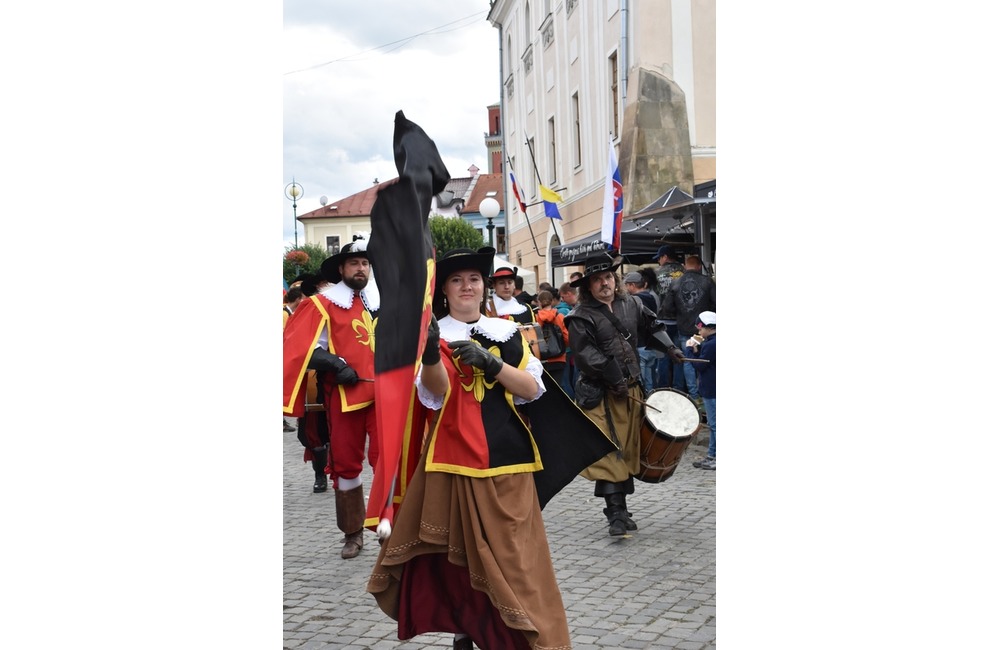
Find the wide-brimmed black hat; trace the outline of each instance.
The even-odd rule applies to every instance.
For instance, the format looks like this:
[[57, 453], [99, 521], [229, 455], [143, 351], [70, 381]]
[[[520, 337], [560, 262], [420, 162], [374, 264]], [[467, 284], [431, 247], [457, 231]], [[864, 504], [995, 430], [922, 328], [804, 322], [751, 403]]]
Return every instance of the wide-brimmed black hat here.
[[614, 272], [621, 266], [624, 260], [621, 256], [613, 257], [607, 253], [602, 254], [589, 257], [584, 261], [585, 269], [582, 277], [570, 283], [570, 286], [577, 288], [588, 282], [590, 277], [598, 273], [608, 272], [606, 271]]
[[491, 247], [484, 247], [477, 250], [466, 248], [457, 248], [446, 252], [436, 263], [435, 273], [434, 306], [435, 313], [439, 312], [439, 307], [443, 306], [443, 285], [448, 276], [457, 271], [466, 270], [476, 270], [480, 272], [484, 280], [490, 277], [493, 266], [496, 250]]
[[323, 278], [332, 283], [337, 283], [341, 281], [342, 277], [339, 268], [348, 257], [361, 257], [368, 259], [367, 247], [368, 241], [364, 235], [355, 235], [354, 240], [341, 248], [339, 252], [323, 261], [320, 268], [320, 274]]
[[293, 280], [293, 285], [298, 282], [303, 294], [308, 297], [317, 293], [318, 289], [317, 285], [324, 280], [318, 274], [306, 273], [302, 273]]

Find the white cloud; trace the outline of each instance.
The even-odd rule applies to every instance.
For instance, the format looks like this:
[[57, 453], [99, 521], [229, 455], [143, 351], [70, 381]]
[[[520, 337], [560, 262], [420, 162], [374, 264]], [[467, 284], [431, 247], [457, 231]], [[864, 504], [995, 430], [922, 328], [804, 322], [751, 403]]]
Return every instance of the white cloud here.
[[[427, 0], [405, 3], [377, 0], [359, 4], [302, 2], [285, 2], [284, 63], [284, 184], [295, 178], [305, 191], [297, 206], [299, 215], [319, 207], [319, 197], [325, 195], [332, 202], [368, 188], [377, 177], [381, 182], [397, 176], [392, 157], [392, 132], [395, 112], [401, 110], [433, 138], [452, 176], [464, 176], [472, 164], [486, 171], [487, 163], [484, 135], [488, 128], [486, 107], [500, 100], [498, 32], [486, 20], [489, 4], [483, 0], [442, 3]], [[294, 239], [291, 201], [286, 200], [283, 221], [284, 242]], [[300, 226], [299, 242], [305, 237]]]

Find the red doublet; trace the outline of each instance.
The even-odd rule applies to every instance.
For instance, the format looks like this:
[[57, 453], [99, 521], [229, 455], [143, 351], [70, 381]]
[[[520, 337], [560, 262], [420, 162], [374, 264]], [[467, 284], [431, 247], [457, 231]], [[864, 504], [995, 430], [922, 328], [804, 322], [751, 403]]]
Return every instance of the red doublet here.
[[[374, 320], [359, 297], [355, 296], [350, 309], [339, 307], [322, 295], [314, 295], [301, 303], [289, 320], [284, 333], [283, 412], [289, 415], [302, 416], [305, 411], [305, 380], [308, 363], [324, 329], [328, 331], [328, 348], [331, 353], [340, 356], [363, 378], [374, 379]], [[326, 403], [327, 410], [344, 412], [362, 409], [374, 402], [374, 382], [361, 381], [352, 386], [337, 386], [331, 391], [334, 398]]]

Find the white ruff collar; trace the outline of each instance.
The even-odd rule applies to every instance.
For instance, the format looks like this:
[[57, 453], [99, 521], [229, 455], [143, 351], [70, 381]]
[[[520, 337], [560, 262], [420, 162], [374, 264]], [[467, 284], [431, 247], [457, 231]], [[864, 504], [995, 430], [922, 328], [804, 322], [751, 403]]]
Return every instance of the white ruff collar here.
[[493, 318], [482, 316], [478, 322], [470, 324], [457, 320], [448, 315], [438, 320], [441, 338], [446, 341], [470, 340], [472, 332], [477, 332], [491, 340], [499, 342], [504, 342], [510, 339], [515, 333], [517, 329], [517, 324], [507, 319]]
[[528, 309], [526, 305], [516, 300], [516, 298], [512, 298], [509, 300], [505, 300], [497, 296], [493, 297], [497, 315], [514, 315], [523, 313]]
[[[320, 294], [327, 298], [336, 305], [346, 310], [351, 308], [354, 299], [355, 291], [346, 285], [343, 280], [335, 284], [328, 285], [321, 290]], [[378, 311], [380, 304], [380, 295], [373, 276], [371, 276], [367, 285], [360, 293], [363, 303], [369, 312], [373, 312]]]

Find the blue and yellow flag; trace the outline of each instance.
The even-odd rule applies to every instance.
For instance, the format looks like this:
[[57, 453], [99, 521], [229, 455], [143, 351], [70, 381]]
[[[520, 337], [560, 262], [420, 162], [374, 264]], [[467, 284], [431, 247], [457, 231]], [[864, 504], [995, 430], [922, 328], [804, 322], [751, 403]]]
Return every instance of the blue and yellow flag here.
[[558, 193], [541, 185], [539, 187], [544, 207], [545, 215], [550, 218], [562, 220], [556, 205], [556, 202], [561, 202], [563, 199]]

